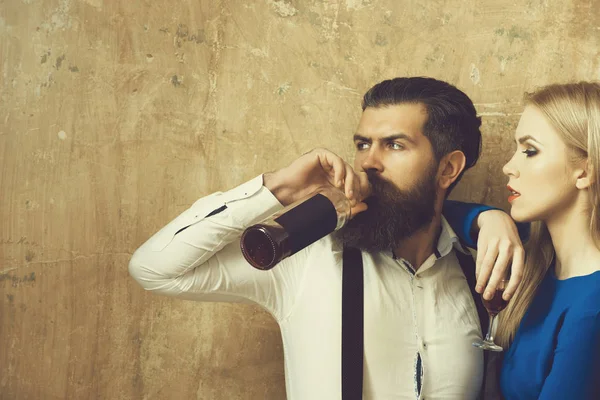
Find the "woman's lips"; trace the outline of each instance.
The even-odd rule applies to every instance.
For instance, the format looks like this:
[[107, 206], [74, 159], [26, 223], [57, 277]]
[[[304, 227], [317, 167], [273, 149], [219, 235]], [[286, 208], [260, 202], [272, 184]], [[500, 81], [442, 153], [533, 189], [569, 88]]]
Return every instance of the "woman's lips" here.
[[511, 193], [508, 198], [508, 202], [511, 203], [517, 198], [520, 197], [521, 194], [512, 188], [511, 186], [507, 185], [507, 188]]

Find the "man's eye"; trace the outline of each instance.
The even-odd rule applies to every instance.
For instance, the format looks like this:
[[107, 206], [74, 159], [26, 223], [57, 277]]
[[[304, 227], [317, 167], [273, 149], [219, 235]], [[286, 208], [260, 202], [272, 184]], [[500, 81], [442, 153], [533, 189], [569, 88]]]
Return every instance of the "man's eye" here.
[[527, 157], [531, 157], [537, 154], [539, 152], [534, 148], [528, 148], [522, 151], [526, 156]]
[[356, 144], [356, 148], [359, 150], [363, 150], [368, 148], [368, 143], [364, 142], [359, 142]]
[[405, 147], [398, 143], [393, 142], [389, 144], [389, 147], [394, 150], [401, 150]]

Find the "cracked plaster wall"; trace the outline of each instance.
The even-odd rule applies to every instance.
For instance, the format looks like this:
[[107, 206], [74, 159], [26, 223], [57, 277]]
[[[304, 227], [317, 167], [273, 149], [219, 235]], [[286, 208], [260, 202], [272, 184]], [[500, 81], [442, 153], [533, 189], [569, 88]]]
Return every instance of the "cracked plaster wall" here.
[[399, 75], [428, 75], [453, 82], [471, 96], [483, 118], [484, 147], [482, 160], [457, 189], [452, 197], [507, 207], [501, 167], [514, 147], [511, 138], [519, 117], [522, 93], [546, 82], [600, 78], [600, 0], [535, 1], [381, 0], [140, 1], [108, 0], [0, 0], [0, 310], [0, 399], [279, 399], [284, 397], [282, 349], [277, 327], [267, 315], [254, 307], [225, 304], [196, 304], [145, 294], [127, 274], [127, 262], [137, 246], [202, 195], [229, 188], [266, 170], [279, 168], [314, 146], [324, 146], [352, 159], [351, 136], [359, 118], [361, 94], [379, 80]]

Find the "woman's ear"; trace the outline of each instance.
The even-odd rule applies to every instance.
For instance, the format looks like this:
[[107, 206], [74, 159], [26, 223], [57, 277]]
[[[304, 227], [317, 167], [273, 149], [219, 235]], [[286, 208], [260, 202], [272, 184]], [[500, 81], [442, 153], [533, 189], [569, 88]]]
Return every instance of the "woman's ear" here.
[[593, 173], [589, 161], [586, 160], [583, 166], [583, 168], [579, 168], [575, 170], [576, 178], [576, 187], [581, 190], [582, 189], [586, 189], [592, 184], [593, 178]]
[[438, 180], [439, 184], [442, 189], [448, 189], [456, 180], [464, 169], [466, 162], [466, 158], [463, 152], [459, 150], [456, 150], [443, 157], [440, 163], [439, 170], [440, 171]]

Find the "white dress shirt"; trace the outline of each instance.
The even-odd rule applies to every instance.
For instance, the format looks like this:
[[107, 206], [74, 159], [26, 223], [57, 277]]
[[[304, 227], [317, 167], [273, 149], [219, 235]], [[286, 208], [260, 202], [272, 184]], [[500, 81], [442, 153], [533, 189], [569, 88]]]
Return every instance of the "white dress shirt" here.
[[[262, 175], [225, 193], [215, 193], [199, 200], [152, 237], [134, 253], [129, 266], [130, 273], [145, 289], [168, 295], [199, 301], [249, 301], [260, 305], [271, 313], [281, 328], [284, 352], [287, 399], [292, 400], [341, 399], [341, 280], [342, 258], [341, 246], [328, 236], [283, 261], [270, 271], [263, 271], [252, 268], [241, 255], [239, 239], [245, 228], [264, 219], [283, 207], [263, 184]], [[394, 258], [391, 252], [363, 253], [364, 275], [364, 370], [363, 399], [445, 399], [468, 400], [478, 396], [483, 374], [483, 354], [471, 344], [482, 337], [476, 309], [467, 283], [453, 250], [458, 239], [443, 217], [442, 230], [436, 250], [414, 273], [407, 261]], [[416, 364], [421, 357], [421, 391], [417, 393]]]

